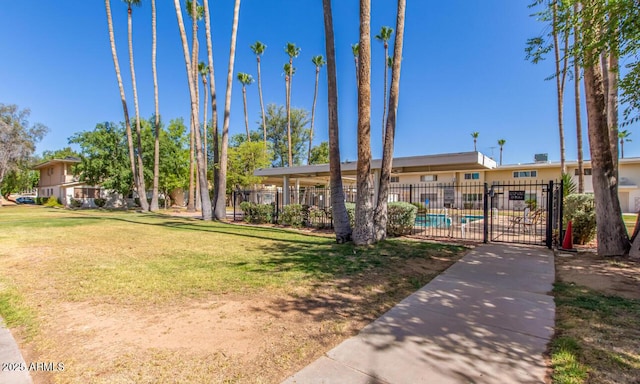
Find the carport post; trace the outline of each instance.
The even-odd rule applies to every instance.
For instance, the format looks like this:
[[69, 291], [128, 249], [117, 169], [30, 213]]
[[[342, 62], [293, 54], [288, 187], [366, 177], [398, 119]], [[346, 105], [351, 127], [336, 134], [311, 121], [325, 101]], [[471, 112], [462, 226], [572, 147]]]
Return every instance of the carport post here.
[[283, 206], [286, 206], [290, 204], [290, 192], [289, 177], [287, 176], [283, 176]]

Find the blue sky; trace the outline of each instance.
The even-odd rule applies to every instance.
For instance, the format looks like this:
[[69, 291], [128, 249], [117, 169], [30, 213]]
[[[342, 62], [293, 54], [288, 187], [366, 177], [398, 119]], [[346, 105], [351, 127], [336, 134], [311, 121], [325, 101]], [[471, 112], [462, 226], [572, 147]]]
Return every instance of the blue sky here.
[[[529, 0], [449, 1], [408, 1], [395, 150], [395, 156], [404, 156], [469, 151], [473, 150], [472, 131], [479, 131], [478, 150], [497, 159], [499, 155], [497, 139], [505, 139], [504, 164], [532, 162], [535, 153], [548, 153], [551, 161], [559, 160], [555, 82], [543, 80], [553, 72], [552, 58], [536, 66], [526, 61], [524, 49], [527, 38], [540, 34], [546, 28], [530, 16]], [[110, 51], [104, 1], [56, 0], [3, 1], [0, 7], [0, 48], [0, 102], [31, 109], [31, 121], [46, 124], [51, 130], [38, 147], [38, 151], [63, 148], [73, 133], [93, 129], [98, 122], [124, 120]], [[312, 109], [315, 69], [310, 60], [313, 55], [324, 54], [322, 0], [244, 0], [241, 7], [234, 78], [230, 130], [232, 134], [244, 132], [242, 93], [235, 72], [247, 72], [256, 77], [256, 60], [249, 46], [258, 39], [268, 46], [262, 60], [263, 91], [265, 103], [284, 104], [285, 90], [282, 66], [289, 59], [284, 52], [285, 43], [292, 42], [302, 48], [301, 54], [294, 62], [297, 71], [293, 79], [292, 106]], [[356, 160], [356, 85], [351, 44], [358, 42], [358, 1], [333, 1], [338, 76], [341, 152], [343, 160]], [[158, 0], [158, 69], [161, 114], [165, 120], [189, 115], [189, 100], [184, 61], [172, 0]], [[135, 61], [141, 116], [149, 118], [154, 111], [151, 65], [151, 27], [150, 4], [148, 0], [133, 12]], [[221, 106], [224, 101], [233, 1], [211, 1], [216, 86]], [[372, 46], [372, 151], [375, 158], [381, 156], [382, 98], [384, 51], [381, 43], [374, 40]], [[126, 4], [116, 0], [111, 3], [118, 53], [130, 111], [133, 116], [133, 100], [128, 62]], [[372, 0], [372, 35], [376, 35], [383, 25], [395, 27], [395, 0]], [[573, 84], [569, 81], [565, 114], [567, 160], [574, 160], [577, 156], [573, 102]], [[326, 73], [322, 70], [316, 115], [316, 144], [327, 139]], [[249, 120], [253, 130], [258, 127], [260, 109], [257, 88], [256, 83], [248, 88]], [[626, 158], [640, 155], [633, 142], [625, 146]], [[202, 32], [200, 60], [206, 61], [205, 37]], [[589, 157], [586, 136], [586, 114], [583, 109], [585, 156]]]

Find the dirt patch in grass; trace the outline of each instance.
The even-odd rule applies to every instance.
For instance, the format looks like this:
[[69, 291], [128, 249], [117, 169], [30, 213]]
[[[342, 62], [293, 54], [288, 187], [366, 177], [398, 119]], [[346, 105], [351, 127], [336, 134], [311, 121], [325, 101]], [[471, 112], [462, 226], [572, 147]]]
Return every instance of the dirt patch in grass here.
[[559, 253], [556, 259], [556, 267], [557, 279], [561, 281], [587, 287], [605, 294], [640, 300], [640, 262], [631, 261], [621, 258], [602, 258], [594, 252], [582, 251], [576, 254], [564, 253]]
[[33, 376], [37, 383], [58, 382], [131, 382], [142, 383], [171, 382], [221, 382], [226, 381], [257, 382], [279, 382], [319, 357], [325, 352], [352, 335], [451, 264], [454, 258], [435, 259], [409, 259], [405, 265], [352, 278], [344, 278], [289, 292], [261, 292], [257, 295], [227, 294], [175, 302], [170, 305], [132, 306], [85, 302], [65, 302], [58, 306], [49, 306], [42, 319], [41, 338], [27, 346], [29, 360], [65, 362], [65, 372], [47, 373], [36, 372]]
[[557, 282], [554, 289], [556, 305], [556, 334], [552, 347], [553, 375], [554, 383], [609, 383], [614, 384], [637, 383], [640, 376], [640, 263], [618, 258], [602, 258], [592, 252], [580, 252], [572, 255], [561, 254], [556, 257], [556, 272]]
[[351, 245], [337, 245], [329, 239], [270, 228], [250, 228], [178, 218], [157, 217], [148, 214], [47, 210], [14, 210], [10, 224], [0, 218], [0, 238], [6, 246], [0, 249], [0, 276], [4, 284], [19, 296], [21, 302], [28, 304], [38, 331], [27, 340], [25, 328], [19, 325], [12, 327], [27, 361], [64, 363], [64, 372], [31, 372], [36, 383], [280, 382], [362, 328], [459, 259], [467, 249], [462, 247], [393, 240], [374, 247], [356, 248]]

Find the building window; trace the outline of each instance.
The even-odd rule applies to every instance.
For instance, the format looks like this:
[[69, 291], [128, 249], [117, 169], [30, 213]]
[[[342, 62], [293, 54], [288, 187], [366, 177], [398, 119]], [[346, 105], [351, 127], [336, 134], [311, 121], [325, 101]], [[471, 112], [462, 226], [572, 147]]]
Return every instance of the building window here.
[[537, 171], [533, 170], [529, 171], [514, 171], [513, 173], [513, 177], [516, 178], [533, 178], [537, 177]]
[[[583, 168], [583, 174], [586, 176], [591, 176], [592, 174], [592, 169], [590, 168]], [[579, 175], [579, 171], [577, 168], [575, 171], [575, 176], [577, 176]]]
[[481, 193], [472, 193], [468, 194], [462, 194], [463, 201], [466, 202], [478, 202], [483, 200], [483, 194]]
[[475, 172], [473, 173], [465, 173], [464, 175], [464, 179], [467, 180], [479, 180], [479, 173]]
[[393, 183], [399, 183], [399, 176], [391, 176], [390, 178], [390, 182]]
[[423, 182], [432, 182], [437, 181], [437, 175], [423, 175], [421, 176], [420, 177], [420, 181]]
[[423, 203], [428, 204], [427, 201], [432, 204], [433, 203], [437, 202], [437, 193], [421, 193], [420, 196], [420, 202]]
[[78, 199], [81, 198], [99, 198], [100, 196], [100, 190], [97, 188], [74, 188], [74, 198]]

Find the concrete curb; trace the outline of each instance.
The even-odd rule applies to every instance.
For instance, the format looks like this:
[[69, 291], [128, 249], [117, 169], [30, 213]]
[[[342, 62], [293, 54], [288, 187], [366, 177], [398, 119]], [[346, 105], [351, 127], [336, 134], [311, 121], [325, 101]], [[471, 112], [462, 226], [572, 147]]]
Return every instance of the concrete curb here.
[[3, 319], [0, 316], [0, 383], [21, 384], [32, 384], [33, 382], [28, 370], [28, 367], [10, 331], [4, 325]]

